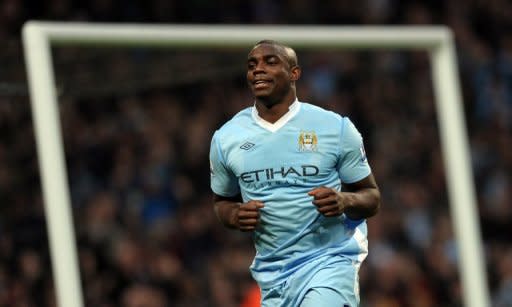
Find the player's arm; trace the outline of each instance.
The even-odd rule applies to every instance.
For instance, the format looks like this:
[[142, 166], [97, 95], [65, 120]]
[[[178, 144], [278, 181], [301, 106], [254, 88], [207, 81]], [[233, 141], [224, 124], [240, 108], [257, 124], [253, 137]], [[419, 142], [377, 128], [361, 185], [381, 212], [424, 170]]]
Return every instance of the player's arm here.
[[239, 193], [236, 197], [226, 197], [214, 194], [213, 198], [215, 214], [221, 223], [228, 228], [237, 229], [241, 231], [254, 231], [259, 222], [260, 216], [259, 210], [264, 207], [263, 202], [252, 200], [244, 204]]
[[380, 208], [380, 191], [372, 173], [368, 176], [360, 181], [349, 184], [344, 184], [344, 191], [338, 192], [344, 200], [343, 211], [349, 218], [357, 220], [357, 219], [368, 218], [377, 214]]
[[319, 212], [325, 216], [337, 216], [344, 213], [349, 218], [355, 220], [367, 218], [374, 215], [378, 212], [380, 205], [380, 192], [369, 166], [361, 135], [353, 123], [347, 118], [342, 118], [342, 126], [339, 158], [337, 168], [340, 179], [343, 185], [343, 190], [339, 191], [330, 188], [322, 187], [316, 188], [309, 192], [309, 196], [313, 196], [313, 203]]
[[357, 220], [370, 217], [376, 214], [380, 207], [380, 192], [373, 175], [372, 174], [359, 181], [348, 184], [344, 184], [344, 191], [338, 191], [332, 188], [320, 187], [312, 190], [308, 194], [314, 198], [313, 203], [317, 208], [320, 213], [327, 217], [332, 216], [337, 216], [343, 213], [350, 219]]

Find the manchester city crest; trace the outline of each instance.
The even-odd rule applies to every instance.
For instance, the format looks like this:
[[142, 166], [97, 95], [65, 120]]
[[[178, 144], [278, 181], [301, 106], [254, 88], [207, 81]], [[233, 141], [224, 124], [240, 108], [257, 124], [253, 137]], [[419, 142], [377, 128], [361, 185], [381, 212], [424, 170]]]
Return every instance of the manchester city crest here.
[[313, 131], [301, 131], [298, 139], [299, 151], [303, 152], [310, 151], [317, 151], [318, 139], [315, 132]]

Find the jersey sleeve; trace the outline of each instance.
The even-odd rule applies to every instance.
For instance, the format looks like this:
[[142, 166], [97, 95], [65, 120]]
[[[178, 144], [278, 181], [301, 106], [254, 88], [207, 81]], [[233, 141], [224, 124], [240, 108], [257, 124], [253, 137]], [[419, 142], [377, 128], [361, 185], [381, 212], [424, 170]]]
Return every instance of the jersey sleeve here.
[[371, 174], [371, 169], [367, 160], [363, 142], [363, 138], [353, 123], [348, 118], [344, 117], [342, 119], [340, 154], [338, 164], [338, 173], [342, 183], [353, 183], [363, 179]]
[[212, 138], [209, 157], [210, 161], [210, 183], [212, 191], [216, 194], [222, 196], [229, 197], [237, 195], [239, 192], [238, 179], [234, 174], [227, 166], [220, 146], [218, 134], [216, 132]]

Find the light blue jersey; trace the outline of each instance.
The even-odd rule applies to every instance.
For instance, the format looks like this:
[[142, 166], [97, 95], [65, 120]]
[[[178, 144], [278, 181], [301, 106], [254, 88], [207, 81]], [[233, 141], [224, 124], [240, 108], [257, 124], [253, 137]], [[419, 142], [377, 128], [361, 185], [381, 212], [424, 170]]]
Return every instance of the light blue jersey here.
[[252, 275], [262, 289], [269, 289], [283, 283], [300, 268], [312, 265], [319, 267], [340, 256], [357, 268], [367, 255], [366, 220], [352, 221], [344, 215], [336, 217], [325, 217], [318, 212], [308, 192], [317, 187], [324, 186], [340, 190], [342, 183], [352, 183], [362, 180], [371, 173], [365, 154], [361, 135], [349, 119], [311, 104], [295, 101], [284, 116], [273, 125], [259, 117], [255, 107], [250, 107], [241, 111], [216, 132], [213, 137], [210, 152], [211, 174], [211, 187], [214, 193], [227, 197], [242, 195], [243, 201], [256, 200], [263, 202], [265, 207], [260, 210], [260, 223], [254, 233], [254, 241], [257, 253], [251, 267]]

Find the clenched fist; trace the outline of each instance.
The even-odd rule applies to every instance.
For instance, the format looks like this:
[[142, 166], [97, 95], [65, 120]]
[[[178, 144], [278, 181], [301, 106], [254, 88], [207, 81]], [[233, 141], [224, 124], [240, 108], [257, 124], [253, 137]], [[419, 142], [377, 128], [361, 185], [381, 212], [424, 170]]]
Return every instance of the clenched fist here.
[[344, 211], [347, 205], [347, 199], [342, 192], [336, 191], [335, 189], [324, 187], [320, 187], [312, 190], [307, 194], [314, 197], [313, 202], [317, 209], [320, 213], [327, 217], [338, 216], [345, 212]]
[[241, 204], [236, 212], [236, 217], [235, 215], [236, 220], [235, 224], [237, 228], [241, 231], [254, 231], [259, 222], [260, 216], [259, 210], [265, 206], [262, 202], [254, 200], [249, 201], [249, 202]]

